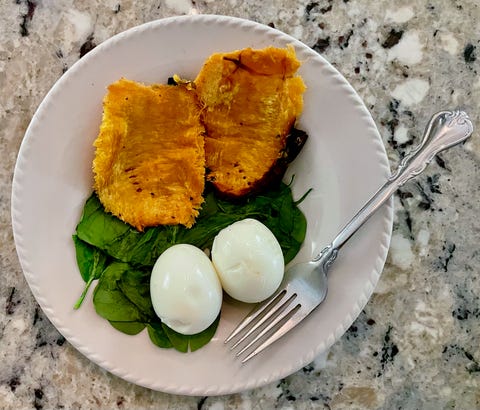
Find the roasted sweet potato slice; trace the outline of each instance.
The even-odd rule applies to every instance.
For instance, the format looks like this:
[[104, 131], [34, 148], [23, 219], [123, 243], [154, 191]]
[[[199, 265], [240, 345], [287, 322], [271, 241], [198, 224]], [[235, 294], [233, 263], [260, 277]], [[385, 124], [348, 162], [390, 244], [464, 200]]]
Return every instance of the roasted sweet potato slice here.
[[204, 128], [200, 121], [200, 109], [195, 93], [184, 86], [154, 85], [148, 86], [124, 79], [109, 85], [103, 104], [104, 112], [99, 134], [94, 143], [96, 150], [93, 163], [94, 187], [105, 209], [141, 231], [146, 227], [162, 224], [182, 224], [188, 227], [192, 226], [202, 203], [205, 177]]
[[[202, 105], [202, 120], [206, 129], [205, 147], [207, 171], [207, 180], [211, 181], [219, 192], [231, 197], [240, 197], [257, 191], [273, 179], [281, 180], [287, 163], [293, 159], [287, 152], [298, 153], [299, 149], [288, 149], [287, 144], [300, 142], [298, 138], [286, 138], [303, 108], [303, 94], [305, 87], [302, 79], [295, 74], [300, 65], [296, 57], [293, 47], [282, 49], [269, 47], [259, 50], [249, 48], [228, 53], [215, 53], [208, 58], [194, 82], [199, 99]], [[306, 141], [302, 137], [301, 145]]]

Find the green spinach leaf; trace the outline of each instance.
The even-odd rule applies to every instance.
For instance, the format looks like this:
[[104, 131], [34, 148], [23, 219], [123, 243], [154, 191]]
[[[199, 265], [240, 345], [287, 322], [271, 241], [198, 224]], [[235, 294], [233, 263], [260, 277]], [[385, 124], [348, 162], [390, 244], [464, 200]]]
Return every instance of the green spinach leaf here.
[[175, 349], [183, 353], [189, 352], [188, 351], [189, 339], [189, 335], [184, 335], [177, 332], [172, 329], [163, 323], [162, 324], [162, 328], [172, 345]]
[[169, 348], [174, 347], [164, 330], [161, 321], [155, 321], [147, 324], [147, 330], [151, 341], [157, 346], [163, 348]]
[[190, 351], [195, 351], [207, 344], [214, 336], [218, 326], [220, 319], [220, 314], [212, 325], [203, 331], [197, 334], [189, 336], [189, 343]]
[[113, 321], [109, 321], [112, 326], [116, 329], [128, 335], [135, 335], [139, 333], [146, 327], [144, 323], [140, 322], [125, 322]]
[[120, 262], [112, 262], [105, 270], [103, 274], [100, 278], [94, 292], [93, 301], [96, 312], [102, 317], [110, 321], [117, 322], [147, 322], [149, 317], [124, 294], [119, 284], [124, 274], [133, 270], [128, 264]]
[[151, 271], [132, 269], [130, 268], [124, 272], [118, 282], [118, 286], [128, 300], [137, 306], [144, 316], [148, 318], [155, 318], [156, 316], [151, 302], [150, 291], [150, 281]]
[[99, 278], [108, 264], [109, 256], [97, 248], [81, 240], [77, 235], [73, 235], [73, 240], [75, 248], [77, 264], [79, 268], [81, 276], [86, 283], [83, 291], [73, 308], [78, 309], [81, 305], [93, 281]]
[[172, 345], [175, 349], [181, 352], [195, 351], [207, 344], [213, 337], [217, 329], [220, 319], [220, 314], [215, 320], [208, 328], [201, 332], [196, 334], [190, 335], [186, 335], [179, 333], [175, 331], [169, 327], [164, 323], [162, 323], [162, 329]]
[[[152, 251], [158, 248], [165, 249], [172, 244], [171, 237], [173, 227], [169, 226], [147, 229], [143, 232], [138, 231], [111, 214], [106, 212], [95, 194], [94, 194], [87, 200], [86, 207], [91, 211], [88, 213], [84, 213], [77, 227], [76, 231], [79, 238], [88, 243], [102, 250], [114, 258], [124, 262], [129, 262], [137, 265], [152, 266], [159, 255], [155, 252], [151, 254]], [[163, 234], [159, 235], [162, 230]]]

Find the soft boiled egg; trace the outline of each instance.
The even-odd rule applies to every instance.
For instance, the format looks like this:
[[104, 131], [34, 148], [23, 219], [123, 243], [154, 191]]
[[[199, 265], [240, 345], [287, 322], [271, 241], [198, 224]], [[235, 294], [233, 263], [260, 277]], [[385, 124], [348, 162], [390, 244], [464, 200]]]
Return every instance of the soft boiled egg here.
[[284, 270], [284, 259], [280, 245], [272, 232], [263, 223], [251, 218], [236, 222], [219, 232], [214, 240], [212, 250], [212, 260], [225, 292], [235, 299], [249, 303], [255, 303], [264, 300], [273, 294], [279, 286], [283, 278]]
[[186, 244], [179, 244], [168, 248], [157, 260], [153, 268], [150, 283], [150, 291], [153, 308], [161, 320], [173, 330], [186, 335], [196, 334], [208, 328], [215, 320], [220, 312], [222, 301], [222, 287], [211, 261], [202, 250], [194, 246]]

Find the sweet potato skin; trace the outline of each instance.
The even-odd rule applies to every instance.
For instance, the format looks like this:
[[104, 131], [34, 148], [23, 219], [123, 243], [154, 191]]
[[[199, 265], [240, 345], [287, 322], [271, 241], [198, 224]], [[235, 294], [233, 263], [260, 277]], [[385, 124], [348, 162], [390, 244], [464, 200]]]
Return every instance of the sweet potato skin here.
[[248, 189], [238, 194], [237, 193], [233, 195], [229, 192], [226, 191], [222, 192], [211, 182], [207, 181], [217, 193], [219, 197], [236, 202], [240, 202], [251, 196], [259, 194], [263, 191], [279, 185], [283, 178], [288, 166], [298, 155], [308, 139], [308, 134], [301, 130], [292, 127], [286, 138], [286, 143], [285, 147], [280, 153], [277, 159], [263, 176], [248, 187]]
[[257, 194], [266, 189], [279, 184], [281, 181], [289, 165], [298, 155], [308, 139], [307, 133], [294, 127], [292, 127], [286, 138], [285, 148], [281, 152], [277, 159], [263, 177], [256, 182], [251, 188], [250, 194]]
[[202, 119], [206, 129], [205, 148], [207, 171], [207, 180], [211, 182], [219, 193], [225, 197], [238, 198], [257, 192], [275, 180], [281, 180], [291, 156], [285, 154], [287, 147], [287, 138], [303, 108], [303, 94], [305, 86], [301, 77], [295, 75], [300, 63], [296, 58], [293, 48], [282, 49], [271, 47], [259, 50], [254, 50], [249, 48], [228, 53], [215, 53], [207, 60], [195, 81], [196, 91], [203, 106]]

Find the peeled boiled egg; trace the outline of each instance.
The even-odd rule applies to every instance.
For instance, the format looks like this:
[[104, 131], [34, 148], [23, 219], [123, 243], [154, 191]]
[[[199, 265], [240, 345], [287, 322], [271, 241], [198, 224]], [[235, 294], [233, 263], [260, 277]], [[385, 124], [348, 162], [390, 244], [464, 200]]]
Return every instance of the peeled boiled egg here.
[[153, 308], [160, 319], [173, 330], [186, 335], [196, 334], [208, 328], [214, 321], [220, 312], [222, 301], [222, 287], [211, 261], [202, 250], [194, 246], [186, 244], [179, 244], [168, 248], [157, 260], [153, 268], [150, 283], [150, 292]]
[[283, 278], [284, 270], [284, 259], [280, 245], [272, 232], [263, 223], [251, 218], [236, 222], [224, 229], [215, 237], [212, 248], [212, 260], [225, 292], [235, 299], [249, 303], [259, 302], [271, 296], [279, 286]]

